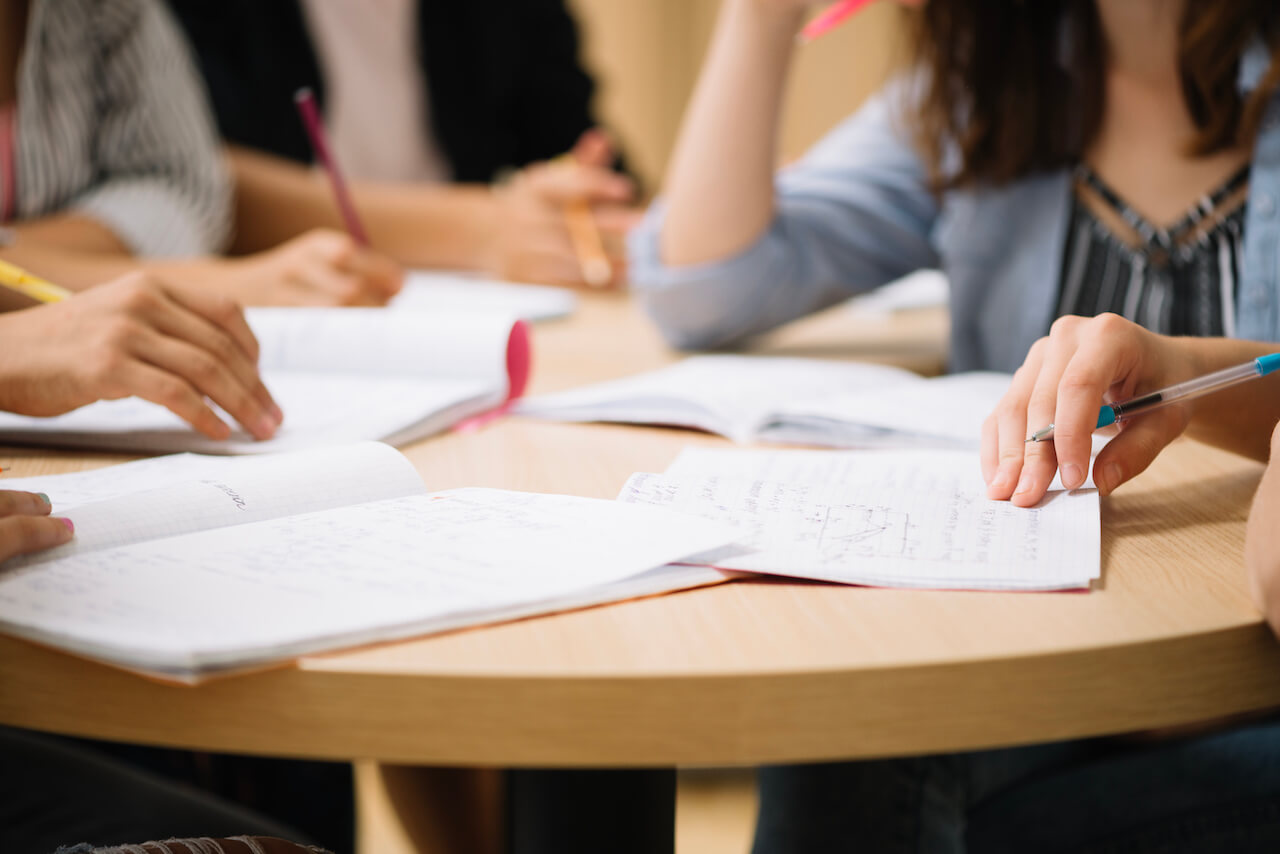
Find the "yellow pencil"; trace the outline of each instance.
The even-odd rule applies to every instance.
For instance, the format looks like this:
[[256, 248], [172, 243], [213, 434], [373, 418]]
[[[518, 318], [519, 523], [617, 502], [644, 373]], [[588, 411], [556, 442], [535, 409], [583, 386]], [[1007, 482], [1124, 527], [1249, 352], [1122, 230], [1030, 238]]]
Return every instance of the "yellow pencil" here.
[[590, 206], [585, 200], [578, 199], [567, 202], [564, 209], [565, 218], [569, 234], [585, 280], [588, 285], [599, 288], [608, 285], [613, 276], [613, 269], [606, 252]]
[[58, 302], [71, 296], [72, 292], [29, 273], [10, 263], [0, 260], [0, 285], [9, 289], [23, 294], [42, 303]]

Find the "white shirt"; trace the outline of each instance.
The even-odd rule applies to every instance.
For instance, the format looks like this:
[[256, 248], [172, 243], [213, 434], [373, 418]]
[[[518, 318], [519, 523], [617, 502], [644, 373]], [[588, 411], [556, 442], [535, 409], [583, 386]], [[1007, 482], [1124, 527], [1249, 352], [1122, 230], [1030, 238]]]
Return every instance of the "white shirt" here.
[[431, 133], [429, 102], [425, 76], [418, 60], [417, 0], [304, 0], [303, 6], [326, 86], [326, 125], [334, 155], [345, 173], [352, 179], [398, 182], [443, 182], [451, 179], [451, 168]]

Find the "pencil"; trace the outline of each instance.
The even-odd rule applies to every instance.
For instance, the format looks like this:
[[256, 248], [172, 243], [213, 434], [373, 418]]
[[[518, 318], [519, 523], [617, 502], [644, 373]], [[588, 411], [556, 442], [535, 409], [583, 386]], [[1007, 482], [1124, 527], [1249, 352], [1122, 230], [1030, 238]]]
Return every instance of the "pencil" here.
[[567, 227], [584, 279], [589, 286], [599, 288], [607, 286], [613, 277], [613, 269], [607, 255], [589, 203], [582, 199], [576, 199], [565, 203], [564, 214]]
[[843, 0], [816, 17], [809, 24], [805, 26], [797, 37], [797, 41], [802, 45], [812, 41], [835, 27], [869, 3], [871, 0]]
[[72, 292], [29, 273], [10, 263], [0, 260], [0, 285], [43, 303], [52, 303], [61, 301], [71, 296]]
[[295, 93], [294, 100], [316, 157], [327, 175], [347, 232], [362, 246], [369, 246], [369, 239], [356, 211], [345, 181], [335, 159], [331, 153], [313, 92], [309, 87], [303, 87]]

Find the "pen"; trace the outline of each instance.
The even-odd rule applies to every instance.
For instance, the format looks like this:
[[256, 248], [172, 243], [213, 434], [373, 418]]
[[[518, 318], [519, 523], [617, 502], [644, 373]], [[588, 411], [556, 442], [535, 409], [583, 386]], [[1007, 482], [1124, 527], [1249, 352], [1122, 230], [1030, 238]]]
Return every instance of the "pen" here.
[[347, 187], [336, 161], [330, 151], [314, 95], [309, 87], [303, 87], [295, 93], [294, 100], [317, 159], [327, 174], [347, 232], [362, 246], [369, 246], [369, 240], [356, 211]]
[[71, 296], [73, 292], [33, 275], [10, 263], [0, 260], [0, 285], [23, 294], [42, 303], [58, 302]]
[[[1242, 364], [1179, 383], [1121, 402], [1102, 406], [1095, 429], [1110, 425], [1118, 421], [1172, 404], [1211, 393], [1245, 381], [1265, 376], [1280, 368], [1280, 353], [1263, 356]], [[1026, 441], [1031, 442], [1047, 441], [1053, 437], [1054, 424], [1050, 424], [1032, 434]]]
[[797, 41], [801, 44], [807, 44], [835, 27], [868, 4], [871, 0], [845, 0], [837, 3], [816, 17], [803, 28], [797, 37]]

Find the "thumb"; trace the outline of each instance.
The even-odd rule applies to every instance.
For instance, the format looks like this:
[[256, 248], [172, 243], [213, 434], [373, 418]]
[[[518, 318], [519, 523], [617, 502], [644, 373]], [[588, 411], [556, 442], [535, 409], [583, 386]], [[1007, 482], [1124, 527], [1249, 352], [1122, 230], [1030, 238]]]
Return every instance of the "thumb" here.
[[1186, 427], [1188, 415], [1183, 406], [1174, 406], [1143, 415], [1121, 425], [1121, 431], [1097, 456], [1093, 469], [1094, 483], [1103, 495], [1110, 494], [1120, 485], [1144, 471], [1166, 446], [1181, 434]]

